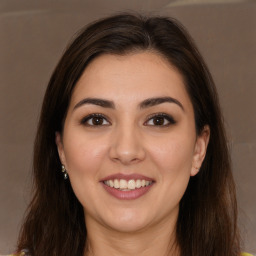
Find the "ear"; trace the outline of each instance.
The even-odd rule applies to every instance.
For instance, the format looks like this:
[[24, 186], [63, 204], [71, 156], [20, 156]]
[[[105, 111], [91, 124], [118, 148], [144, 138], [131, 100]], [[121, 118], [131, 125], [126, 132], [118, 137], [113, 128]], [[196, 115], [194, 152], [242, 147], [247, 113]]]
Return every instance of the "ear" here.
[[66, 160], [64, 150], [62, 139], [60, 132], [56, 132], [55, 135], [55, 143], [56, 143], [59, 156], [61, 162], [65, 167], [66, 165]]
[[195, 176], [199, 171], [206, 154], [207, 148], [209, 142], [210, 134], [210, 129], [208, 125], [206, 125], [200, 135], [198, 135], [196, 141], [195, 145], [193, 158], [191, 170], [191, 176]]

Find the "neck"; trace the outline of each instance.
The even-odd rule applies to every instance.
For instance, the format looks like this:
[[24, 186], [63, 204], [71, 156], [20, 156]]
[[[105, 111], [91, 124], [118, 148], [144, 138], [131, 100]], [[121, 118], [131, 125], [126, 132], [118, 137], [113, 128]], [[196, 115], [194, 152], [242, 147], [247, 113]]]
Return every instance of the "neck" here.
[[164, 221], [152, 227], [137, 231], [133, 232], [122, 232], [115, 230], [109, 228], [101, 225], [95, 221], [91, 219], [88, 222], [88, 216], [86, 217], [87, 229], [87, 244], [84, 256], [99, 256], [110, 255], [115, 256], [119, 255], [126, 256], [132, 256], [136, 255], [145, 256], [180, 256], [179, 249], [176, 243], [176, 232], [175, 225], [176, 221]]

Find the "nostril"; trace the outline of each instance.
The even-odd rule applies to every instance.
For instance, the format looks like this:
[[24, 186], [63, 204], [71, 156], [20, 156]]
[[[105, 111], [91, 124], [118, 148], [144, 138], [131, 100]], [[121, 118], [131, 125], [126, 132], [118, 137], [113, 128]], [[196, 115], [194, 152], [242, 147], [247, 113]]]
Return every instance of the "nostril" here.
[[113, 133], [112, 143], [110, 149], [109, 155], [112, 160], [116, 162], [117, 161], [127, 165], [127, 164], [136, 163], [142, 161], [145, 157], [145, 152], [139, 137], [138, 134], [136, 136], [136, 132], [133, 127], [128, 128], [127, 124], [122, 132], [118, 131], [114, 134]]
[[130, 158], [130, 157], [126, 155], [127, 156], [123, 156], [112, 158], [113, 161], [117, 162], [121, 162], [121, 163], [126, 165], [129, 164], [136, 163], [142, 161], [138, 158]]

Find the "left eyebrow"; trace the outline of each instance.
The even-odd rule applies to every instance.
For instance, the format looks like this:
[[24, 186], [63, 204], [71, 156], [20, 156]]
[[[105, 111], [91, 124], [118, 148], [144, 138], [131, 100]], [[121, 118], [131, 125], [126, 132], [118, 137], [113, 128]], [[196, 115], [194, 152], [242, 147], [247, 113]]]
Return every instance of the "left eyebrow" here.
[[108, 100], [96, 98], [86, 98], [80, 101], [75, 105], [74, 110], [77, 108], [78, 108], [83, 105], [88, 104], [96, 105], [104, 108], [110, 108], [114, 109], [115, 107], [113, 102]]
[[177, 105], [184, 111], [184, 107], [183, 106], [177, 99], [170, 97], [159, 97], [155, 98], [150, 98], [145, 100], [139, 104], [139, 107], [142, 109], [149, 107], [150, 107], [164, 103], [173, 103]]

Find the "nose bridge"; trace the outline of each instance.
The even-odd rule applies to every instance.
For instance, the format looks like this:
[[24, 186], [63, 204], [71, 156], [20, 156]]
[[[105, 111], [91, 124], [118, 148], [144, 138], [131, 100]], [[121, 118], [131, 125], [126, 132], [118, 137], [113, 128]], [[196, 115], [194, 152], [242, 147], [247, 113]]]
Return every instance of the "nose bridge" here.
[[128, 164], [136, 162], [143, 160], [145, 156], [145, 152], [143, 146], [142, 138], [140, 135], [139, 127], [133, 122], [130, 120], [125, 121], [127, 122], [123, 122], [117, 125], [115, 130], [113, 134], [111, 146], [110, 155], [113, 160], [122, 162], [124, 164]]

